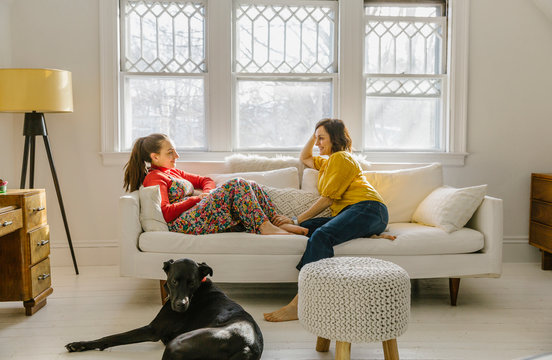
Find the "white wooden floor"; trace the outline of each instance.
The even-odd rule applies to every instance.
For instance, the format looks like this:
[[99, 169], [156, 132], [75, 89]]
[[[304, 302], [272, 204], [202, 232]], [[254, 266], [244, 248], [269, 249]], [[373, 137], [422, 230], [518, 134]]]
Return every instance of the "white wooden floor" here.
[[[397, 340], [401, 359], [523, 359], [539, 354], [551, 353], [540, 358], [552, 359], [552, 272], [540, 270], [540, 264], [505, 263], [502, 277], [498, 279], [465, 279], [461, 281], [457, 307], [451, 307], [448, 302], [448, 281], [444, 279], [422, 280], [413, 281], [411, 318], [407, 332]], [[54, 292], [48, 299], [48, 305], [31, 317], [26, 317], [21, 302], [0, 302], [0, 359], [46, 360], [51, 359], [160, 359], [164, 348], [161, 343], [146, 343], [122, 346], [99, 352], [67, 353], [63, 347], [67, 342], [92, 339], [148, 324], [160, 308], [158, 281], [123, 278], [118, 277], [118, 267], [82, 267], [80, 276], [75, 276], [71, 267], [59, 267], [52, 270]], [[329, 353], [317, 353], [314, 349], [315, 337], [304, 330], [297, 321], [284, 323], [268, 323], [262, 320], [262, 313], [273, 310], [287, 302], [295, 293], [295, 286], [285, 285], [272, 286], [224, 285], [226, 292], [245, 307], [261, 325], [265, 341], [264, 359], [333, 359], [335, 343], [331, 347]], [[352, 344], [352, 359], [384, 359], [380, 343]]]

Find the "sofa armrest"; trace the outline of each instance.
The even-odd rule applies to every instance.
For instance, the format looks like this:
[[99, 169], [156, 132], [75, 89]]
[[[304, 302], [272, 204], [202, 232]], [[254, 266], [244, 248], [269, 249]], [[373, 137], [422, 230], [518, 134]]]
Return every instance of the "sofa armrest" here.
[[134, 263], [135, 255], [139, 253], [138, 243], [139, 235], [143, 232], [139, 217], [140, 213], [139, 192], [135, 191], [129, 194], [121, 196], [119, 202], [119, 221], [120, 255], [120, 274], [124, 276], [132, 275], [135, 264]]
[[503, 236], [503, 203], [502, 199], [494, 198], [486, 195], [483, 201], [470, 220], [465, 227], [471, 228], [480, 232], [484, 235], [484, 246], [481, 250], [481, 252], [490, 254], [493, 259], [501, 266], [502, 260]]

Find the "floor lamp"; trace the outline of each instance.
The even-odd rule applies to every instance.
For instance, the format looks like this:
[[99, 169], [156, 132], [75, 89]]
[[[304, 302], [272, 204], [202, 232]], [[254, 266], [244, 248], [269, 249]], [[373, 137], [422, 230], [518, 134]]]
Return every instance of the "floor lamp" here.
[[0, 112], [25, 113], [24, 120], [23, 134], [25, 138], [20, 188], [25, 189], [28, 162], [30, 171], [29, 182], [29, 188], [34, 188], [35, 142], [35, 136], [43, 136], [45, 147], [56, 191], [75, 271], [79, 274], [64, 207], [59, 183], [52, 156], [45, 120], [44, 113], [61, 113], [73, 111], [72, 85], [71, 72], [62, 70], [46, 69], [0, 69]]

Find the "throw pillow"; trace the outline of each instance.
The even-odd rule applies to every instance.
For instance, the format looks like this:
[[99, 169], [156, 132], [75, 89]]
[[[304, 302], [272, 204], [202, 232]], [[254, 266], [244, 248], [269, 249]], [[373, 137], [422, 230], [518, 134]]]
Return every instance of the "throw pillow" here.
[[291, 167], [295, 167], [302, 169], [303, 165], [298, 158], [286, 156], [278, 156], [271, 158], [259, 155], [234, 154], [225, 158], [225, 162], [229, 171], [232, 172], [241, 172], [264, 171], [273, 170]]
[[422, 200], [435, 189], [443, 185], [442, 168], [440, 164], [436, 163], [422, 167], [405, 169], [388, 171], [368, 171], [362, 172], [368, 181], [378, 192], [382, 197], [388, 209], [389, 215], [389, 223], [411, 222], [413, 213]]
[[481, 185], [472, 187], [460, 188], [456, 188], [445, 186], [437, 188], [426, 197], [418, 206], [413, 216], [413, 221], [422, 224], [438, 227], [449, 233], [463, 228], [468, 221], [472, 216], [481, 203], [486, 193], [487, 185]]
[[318, 177], [318, 175], [319, 171], [311, 168], [306, 168], [303, 172], [301, 187], [301, 190], [314, 193], [319, 194], [317, 187]]
[[217, 186], [219, 186], [226, 181], [238, 177], [255, 181], [259, 184], [279, 188], [290, 188], [299, 189], [299, 184], [298, 169], [295, 167], [290, 167], [288, 168], [258, 172], [247, 172], [223, 174], [212, 174], [208, 176], [214, 180]]
[[169, 231], [167, 224], [164, 219], [160, 206], [161, 202], [161, 197], [159, 187], [159, 185], [145, 187], [141, 186], [139, 190], [140, 204], [140, 221], [144, 231]]
[[[281, 214], [290, 217], [297, 216], [305, 211], [320, 198], [319, 194], [296, 189], [288, 188], [281, 189], [268, 186], [262, 186], [263, 190], [268, 194], [275, 206], [277, 214]], [[327, 208], [315, 217], [331, 217], [331, 212], [329, 208]]]

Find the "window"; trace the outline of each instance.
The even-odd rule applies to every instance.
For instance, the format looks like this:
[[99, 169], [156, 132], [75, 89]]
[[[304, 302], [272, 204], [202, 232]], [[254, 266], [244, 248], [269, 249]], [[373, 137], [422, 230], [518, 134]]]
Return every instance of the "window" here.
[[156, 132], [165, 133], [171, 137], [179, 149], [206, 149], [205, 108], [205, 80], [206, 68], [205, 45], [205, 5], [201, 2], [176, 2], [140, 0], [123, 0], [121, 4], [121, 100], [121, 150], [129, 150], [136, 138]]
[[379, 3], [367, 1], [365, 8], [365, 47], [364, 64], [366, 97], [365, 104], [364, 148], [368, 150], [410, 150], [443, 151], [444, 147], [447, 106], [446, 91], [447, 87], [446, 64], [446, 4], [443, 0], [441, 4], [417, 2], [401, 3]]
[[307, 2], [303, 2], [298, 5], [271, 5], [250, 1], [235, 2], [234, 15], [234, 52], [233, 61], [236, 80], [235, 90], [236, 108], [237, 149], [299, 149], [305, 144], [305, 134], [311, 133], [316, 120], [333, 116], [334, 91], [337, 68], [336, 35], [337, 3], [328, 1], [320, 5], [311, 5]]
[[416, 162], [438, 161], [446, 164], [463, 165], [466, 152], [468, 22], [469, 0], [277, 0], [120, 0], [100, 2], [100, 26], [102, 126], [102, 153], [105, 164], [119, 164], [124, 161], [134, 139], [152, 132], [166, 132], [174, 139], [184, 161], [220, 160], [235, 151], [286, 153], [297, 155], [318, 120], [325, 117], [341, 117], [349, 128], [355, 151], [363, 152], [371, 161]]

